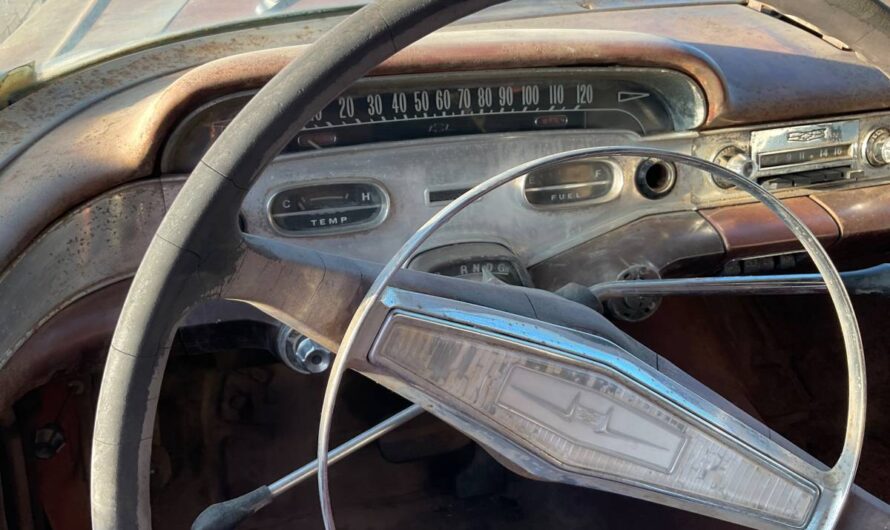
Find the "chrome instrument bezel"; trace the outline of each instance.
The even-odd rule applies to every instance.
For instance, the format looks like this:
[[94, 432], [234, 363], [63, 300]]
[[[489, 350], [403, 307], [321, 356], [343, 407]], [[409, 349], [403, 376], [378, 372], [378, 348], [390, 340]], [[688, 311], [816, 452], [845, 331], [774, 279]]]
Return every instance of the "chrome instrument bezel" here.
[[[388, 218], [391, 201], [390, 196], [384, 184], [376, 179], [369, 177], [340, 177], [332, 179], [302, 181], [298, 183], [284, 184], [269, 190], [264, 205], [265, 219], [270, 229], [275, 233], [281, 236], [291, 238], [313, 238], [346, 234], [371, 230], [381, 225]], [[282, 192], [303, 188], [323, 185], [356, 184], [355, 183], [369, 185], [377, 189], [383, 199], [379, 210], [373, 219], [352, 225], [341, 225], [335, 228], [318, 228], [300, 232], [287, 230], [281, 227], [274, 221], [272, 211], [272, 202]]]
[[[592, 79], [617, 80], [625, 79], [629, 82], [648, 85], [665, 108], [673, 124], [673, 130], [656, 134], [664, 134], [694, 130], [703, 124], [707, 116], [706, 100], [703, 89], [688, 75], [680, 71], [658, 67], [635, 67], [615, 66], [583, 67], [541, 67], [438, 73], [401, 74], [382, 76], [372, 76], [359, 80], [348, 92], [358, 96], [374, 90], [391, 89], [409, 90], [421, 86], [433, 87], [437, 84], [444, 83], [455, 86], [472, 81], [498, 83], [526, 78], [537, 80], [553, 77], [563, 78], [588, 76]], [[203, 113], [216, 106], [238, 98], [250, 98], [258, 90], [247, 90], [224, 95], [210, 100], [193, 110], [178, 122], [172, 132], [161, 155], [161, 172], [189, 171], [185, 168], [177, 167], [175, 152], [187, 138], [187, 134], [200, 120]], [[330, 147], [329, 149], [345, 149], [369, 145], [376, 145], [379, 141]], [[570, 129], [542, 129], [538, 132], [567, 131], [594, 131], [606, 129], [584, 128]], [[595, 108], [589, 112], [613, 111], [630, 115], [637, 119], [633, 114], [619, 107], [607, 109]], [[439, 137], [431, 136], [422, 138], [413, 138], [406, 141], [420, 141], [456, 137], [452, 136]], [[283, 155], [307, 153], [312, 151], [283, 152]], [[511, 134], [518, 131], [506, 131], [502, 134]], [[482, 134], [471, 134], [465, 136], [482, 136]], [[623, 103], [617, 100], [616, 105]]]
[[589, 199], [573, 202], [550, 204], [535, 204], [528, 200], [527, 191], [527, 182], [530, 174], [520, 177], [521, 197], [523, 205], [529, 208], [537, 210], [558, 210], [580, 208], [587, 206], [606, 203], [615, 199], [622, 191], [625, 185], [625, 176], [621, 166], [613, 160], [606, 158], [591, 158], [591, 159], [572, 162], [566, 165], [573, 165], [582, 164], [590, 162], [598, 162], [609, 166], [612, 172], [612, 180], [608, 191], [604, 195]]

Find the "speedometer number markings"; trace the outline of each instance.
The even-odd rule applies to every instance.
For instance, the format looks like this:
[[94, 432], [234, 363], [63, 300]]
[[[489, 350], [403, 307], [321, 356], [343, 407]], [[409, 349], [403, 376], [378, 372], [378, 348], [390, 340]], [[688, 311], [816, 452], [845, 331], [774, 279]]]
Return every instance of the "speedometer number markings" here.
[[[576, 130], [595, 129], [629, 131], [642, 135], [690, 129], [702, 120], [704, 105], [695, 85], [681, 74], [660, 70], [605, 68], [596, 69], [552, 68], [371, 77], [361, 81], [335, 99], [321, 111], [316, 112], [283, 152], [296, 152], [375, 143], [461, 135], [512, 133], [546, 130]], [[210, 143], [216, 139], [237, 111], [244, 106], [252, 94], [245, 93], [229, 97], [194, 114], [182, 128], [188, 138], [181, 141], [167, 165], [183, 172], [190, 172]]]
[[[625, 90], [610, 90], [611, 97], [597, 97], [606, 88], [590, 83], [573, 81], [453, 87], [389, 92], [384, 91], [339, 97], [333, 105], [315, 114], [306, 129], [329, 128], [385, 122], [398, 123], [422, 120], [441, 120], [451, 118], [535, 114], [529, 118], [516, 118], [524, 120], [525, 126], [551, 128], [561, 125], [574, 128], [589, 128], [588, 118], [570, 118], [564, 113], [569, 112], [581, 115], [592, 112], [624, 112], [639, 121], [634, 115], [624, 109], [601, 107], [598, 102], [616, 101], [623, 104], [649, 98], [650, 93]], [[462, 132], [466, 127], [442, 124], [423, 128], [431, 132], [449, 131]], [[646, 133], [645, 129], [640, 122], [639, 133]], [[486, 128], [479, 132], [487, 132], [498, 128]], [[541, 119], [550, 116], [555, 119]]]
[[339, 115], [340, 119], [352, 118], [355, 113], [354, 103], [352, 97], [342, 97], [338, 99], [339, 109]]
[[[296, 149], [329, 147], [404, 138], [543, 129], [611, 128], [629, 130], [644, 134], [653, 131], [669, 130], [669, 112], [641, 86], [615, 81], [573, 79], [565, 80], [548, 79], [543, 77], [539, 80], [519, 83], [464, 84], [430, 88], [419, 86], [401, 90], [369, 90], [341, 95], [332, 105], [313, 116], [305, 129], [349, 129], [323, 143], [305, 138], [306, 133], [297, 136]], [[656, 123], [648, 129], [643, 120]]]
[[577, 87], [577, 95], [576, 100], [578, 103], [578, 105], [589, 105], [593, 103], [593, 93], [594, 93], [592, 85], [588, 84], [578, 84]]

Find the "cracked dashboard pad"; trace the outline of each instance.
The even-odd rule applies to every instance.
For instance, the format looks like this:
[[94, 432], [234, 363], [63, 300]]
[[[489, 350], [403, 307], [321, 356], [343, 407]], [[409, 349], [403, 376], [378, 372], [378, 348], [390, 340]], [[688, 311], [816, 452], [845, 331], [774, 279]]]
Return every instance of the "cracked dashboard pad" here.
[[650, 390], [613, 368], [584, 359], [584, 352], [565, 353], [424, 316], [396, 312], [390, 315], [371, 352], [371, 361], [392, 371], [459, 414], [468, 415], [494, 433], [570, 475], [615, 481], [695, 502], [765, 517], [780, 523], [800, 526], [808, 519], [818, 495], [813, 485], [712, 428], [676, 405], [655, 396]]

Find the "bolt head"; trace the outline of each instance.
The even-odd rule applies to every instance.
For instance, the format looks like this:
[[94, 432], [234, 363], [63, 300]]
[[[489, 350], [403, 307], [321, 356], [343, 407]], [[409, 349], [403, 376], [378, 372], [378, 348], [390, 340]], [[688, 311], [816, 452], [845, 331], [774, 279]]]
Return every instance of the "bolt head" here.
[[307, 373], [313, 374], [325, 372], [329, 367], [331, 363], [332, 355], [330, 351], [319, 345], [309, 338], [303, 338], [297, 345], [294, 351], [294, 356], [296, 361], [303, 369]]

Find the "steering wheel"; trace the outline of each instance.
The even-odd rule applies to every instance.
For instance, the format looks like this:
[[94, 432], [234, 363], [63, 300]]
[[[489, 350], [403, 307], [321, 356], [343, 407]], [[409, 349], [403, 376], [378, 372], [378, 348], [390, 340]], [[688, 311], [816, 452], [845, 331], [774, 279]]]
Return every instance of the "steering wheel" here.
[[[347, 366], [360, 371], [418, 403], [477, 441], [511, 469], [537, 478], [609, 490], [756, 527], [821, 528], [835, 525], [851, 488], [861, 450], [865, 417], [865, 376], [861, 339], [852, 306], [838, 273], [816, 238], [783, 204], [753, 182], [713, 164], [667, 151], [627, 147], [582, 149], [533, 161], [489, 179], [443, 209], [413, 236], [385, 267], [241, 233], [236, 217], [245, 194], [266, 165], [317, 112], [376, 65], [429, 32], [501, 0], [387, 0], [367, 5], [314, 43], [309, 50], [274, 77], [237, 116], [198, 164], [161, 224], [134, 279], [115, 331], [102, 380], [93, 439], [91, 474], [92, 521], [95, 529], [150, 529], [149, 462], [160, 385], [175, 329], [190, 309], [207, 300], [223, 298], [248, 302], [339, 354], [332, 368], [319, 431], [319, 484], [326, 527], [334, 526], [325, 473], [329, 422], [339, 380]], [[700, 384], [630, 338], [593, 310], [544, 291], [469, 282], [405, 269], [405, 263], [433, 231], [473, 201], [532, 169], [589, 156], [656, 157], [693, 166], [730, 180], [774, 211], [803, 245], [824, 278], [839, 319], [846, 352], [849, 388], [847, 429], [841, 457], [827, 470], [773, 439], [768, 429], [738, 414]]]

